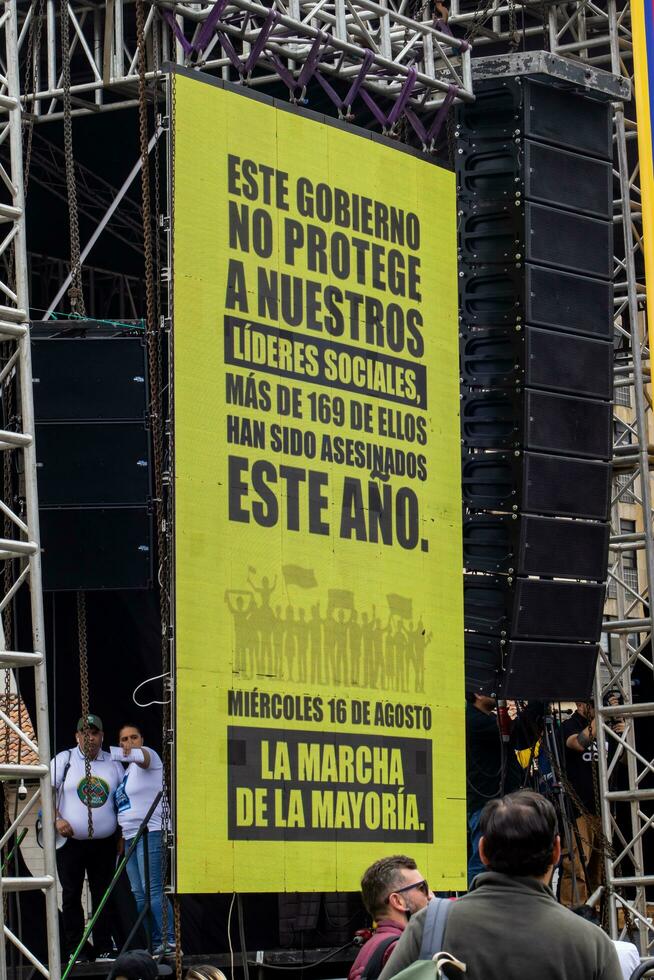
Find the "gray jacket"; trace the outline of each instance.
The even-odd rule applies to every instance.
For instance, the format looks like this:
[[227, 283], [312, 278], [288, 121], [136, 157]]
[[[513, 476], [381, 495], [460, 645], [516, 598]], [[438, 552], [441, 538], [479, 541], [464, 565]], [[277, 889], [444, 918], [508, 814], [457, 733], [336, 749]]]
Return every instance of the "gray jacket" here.
[[[557, 902], [550, 888], [532, 878], [511, 876], [487, 871], [474, 879], [470, 892], [452, 904], [445, 930], [444, 949], [467, 964], [467, 980], [594, 980], [622, 980], [622, 973], [613, 944], [601, 929], [571, 912]], [[412, 916], [378, 980], [389, 980], [419, 958], [426, 908]]]

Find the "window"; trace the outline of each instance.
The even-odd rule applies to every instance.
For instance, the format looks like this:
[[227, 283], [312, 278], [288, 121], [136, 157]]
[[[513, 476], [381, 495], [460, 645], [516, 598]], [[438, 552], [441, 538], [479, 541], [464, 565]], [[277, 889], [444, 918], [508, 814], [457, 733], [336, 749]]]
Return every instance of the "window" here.
[[616, 478], [617, 493], [619, 501], [626, 504], [635, 503], [635, 497], [633, 491], [633, 480], [631, 474], [619, 474]]
[[625, 385], [614, 388], [614, 404], [626, 407], [631, 407], [631, 388], [629, 385]]
[[[622, 551], [622, 578], [626, 585], [635, 592], [638, 592], [639, 584], [638, 580], [637, 557], [637, 551]], [[636, 532], [636, 522], [632, 520], [621, 519], [620, 524], [620, 530], [621, 534], [632, 534]], [[609, 579], [608, 588], [608, 598], [616, 598], [617, 594], [617, 585], [614, 579]], [[627, 592], [626, 597], [627, 602], [634, 599], [631, 593]]]
[[613, 426], [614, 446], [627, 446], [632, 444], [633, 440], [633, 434], [629, 427], [623, 422], [619, 420], [615, 420]]
[[[622, 551], [622, 561], [624, 569], [629, 568], [633, 569], [637, 568], [637, 556], [636, 550], [631, 551]], [[634, 520], [622, 519], [620, 521], [620, 534], [636, 534], [636, 523]]]

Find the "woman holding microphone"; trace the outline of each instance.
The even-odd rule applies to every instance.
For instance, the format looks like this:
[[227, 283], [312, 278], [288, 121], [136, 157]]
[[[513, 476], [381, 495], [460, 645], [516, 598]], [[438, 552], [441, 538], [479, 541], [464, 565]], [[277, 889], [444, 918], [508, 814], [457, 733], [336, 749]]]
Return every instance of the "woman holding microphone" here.
[[[118, 822], [128, 849], [155, 798], [163, 786], [163, 761], [153, 749], [145, 747], [140, 727], [130, 723], [122, 726], [119, 732], [119, 747], [111, 747], [112, 759], [129, 764], [124, 778], [115, 795]], [[147, 845], [149, 889], [152, 918], [152, 944], [156, 955], [175, 951], [173, 913], [170, 901], [165, 895], [162, 871], [162, 805], [160, 799], [148, 822], [148, 833], [142, 835], [127, 864], [128, 876], [139, 914], [145, 906], [148, 886], [146, 879], [144, 853]], [[162, 936], [163, 902], [167, 902], [167, 936]]]

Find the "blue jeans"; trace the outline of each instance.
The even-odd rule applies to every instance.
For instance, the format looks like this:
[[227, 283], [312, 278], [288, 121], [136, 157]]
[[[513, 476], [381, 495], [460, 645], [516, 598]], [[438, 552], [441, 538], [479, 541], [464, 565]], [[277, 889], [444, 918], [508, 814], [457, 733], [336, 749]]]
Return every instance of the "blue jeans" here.
[[482, 809], [469, 813], [467, 819], [471, 848], [471, 852], [468, 864], [468, 887], [476, 875], [486, 871], [486, 869], [481, 860], [479, 854], [479, 842], [482, 835], [479, 826]]
[[[167, 902], [168, 913], [167, 920], [167, 944], [174, 944], [174, 927], [172, 906], [169, 899], [164, 896], [161, 859], [161, 841], [162, 835], [160, 831], [151, 832], [141, 837], [127, 864], [127, 871], [131, 887], [139, 914], [146, 904], [146, 887], [144, 861], [144, 844], [147, 840], [148, 849], [149, 879], [152, 929], [152, 941], [154, 948], [162, 944], [162, 915], [163, 901]], [[131, 840], [125, 843], [126, 849], [131, 845]]]

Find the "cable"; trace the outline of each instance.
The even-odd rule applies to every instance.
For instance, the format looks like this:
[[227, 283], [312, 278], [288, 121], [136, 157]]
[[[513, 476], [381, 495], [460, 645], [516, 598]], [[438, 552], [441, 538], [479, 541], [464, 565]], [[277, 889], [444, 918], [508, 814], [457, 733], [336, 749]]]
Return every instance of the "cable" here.
[[247, 957], [247, 948], [245, 938], [245, 933], [241, 894], [237, 894], [237, 916], [240, 946], [241, 950], [241, 959], [243, 970], [244, 980], [249, 980], [249, 969]]
[[339, 953], [347, 949], [355, 944], [355, 940], [350, 940], [345, 944], [333, 950], [323, 958], [312, 963], [304, 963], [299, 965], [283, 966], [266, 963], [261, 964], [254, 961], [248, 960], [248, 965], [255, 966], [262, 966], [266, 969], [285, 971], [289, 971], [304, 970], [319, 966], [331, 959]]
[[233, 892], [228, 914], [227, 933], [228, 942], [230, 954], [230, 966], [231, 980], [234, 980], [234, 952], [231, 937], [231, 921], [234, 903], [237, 893]]
[[143, 708], [155, 705], [169, 705], [171, 701], [170, 697], [167, 701], [155, 700], [144, 703], [142, 703], [135, 697], [140, 688], [149, 683], [170, 676], [170, 671], [166, 671], [158, 675], [154, 675], [139, 683], [132, 693], [132, 700], [137, 707]]

